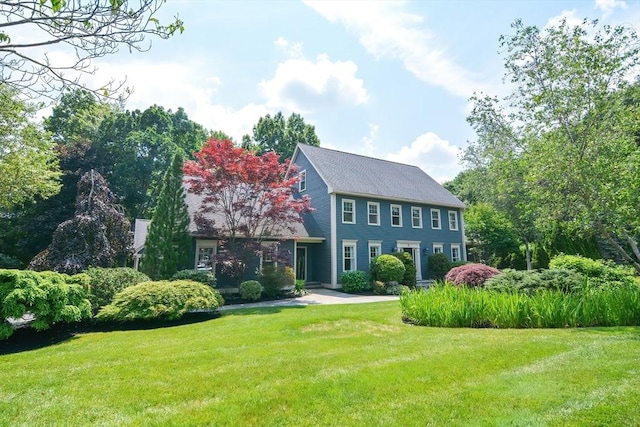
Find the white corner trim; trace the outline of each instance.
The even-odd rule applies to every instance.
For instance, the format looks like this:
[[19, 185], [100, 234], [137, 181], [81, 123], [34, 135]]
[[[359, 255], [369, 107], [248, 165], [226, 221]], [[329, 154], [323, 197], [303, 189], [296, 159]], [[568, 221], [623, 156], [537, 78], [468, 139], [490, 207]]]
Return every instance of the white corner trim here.
[[338, 267], [337, 262], [337, 251], [338, 247], [337, 236], [337, 208], [336, 204], [337, 202], [335, 193], [330, 193], [330, 211], [331, 219], [330, 223], [331, 231], [331, 285], [333, 286], [337, 286], [337, 271]]

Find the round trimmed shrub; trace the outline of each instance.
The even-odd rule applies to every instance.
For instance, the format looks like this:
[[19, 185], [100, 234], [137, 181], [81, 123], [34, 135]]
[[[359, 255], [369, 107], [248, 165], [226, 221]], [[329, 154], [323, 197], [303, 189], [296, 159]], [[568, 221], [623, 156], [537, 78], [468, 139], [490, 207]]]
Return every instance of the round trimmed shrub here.
[[117, 293], [114, 298], [112, 303], [102, 308], [96, 317], [98, 320], [111, 321], [152, 320], [158, 319], [172, 320], [181, 318], [186, 312], [198, 310], [214, 310], [218, 308], [220, 299], [218, 292], [210, 287], [201, 283], [186, 281], [150, 281], [131, 286]]
[[372, 279], [383, 282], [391, 282], [389, 281], [401, 282], [404, 276], [406, 270], [404, 264], [397, 258], [392, 255], [384, 254], [373, 259], [371, 267]]
[[482, 264], [470, 263], [452, 269], [445, 275], [445, 280], [457, 286], [461, 286], [478, 287], [483, 286], [486, 280], [497, 275], [501, 272], [495, 268]]
[[399, 284], [395, 284], [389, 285], [386, 290], [386, 294], [391, 295], [401, 295], [406, 292], [410, 292], [410, 288], [404, 285]]
[[451, 263], [447, 257], [444, 253], [437, 253], [429, 255], [428, 260], [428, 269], [431, 280], [432, 279], [440, 280], [445, 278], [445, 276], [451, 268]]
[[177, 272], [168, 280], [172, 281], [183, 280], [188, 280], [206, 284], [210, 286], [215, 287], [216, 281], [215, 277], [211, 271], [191, 269], [185, 269]]
[[417, 272], [414, 260], [412, 255], [407, 252], [397, 252], [390, 254], [399, 259], [403, 264], [405, 268], [405, 272], [403, 278], [400, 283], [411, 288], [415, 288], [417, 283]]
[[239, 287], [239, 292], [242, 299], [249, 300], [257, 300], [261, 297], [262, 293], [262, 289], [261, 284], [257, 281], [253, 280], [249, 280], [241, 283]]
[[340, 281], [342, 285], [342, 289], [344, 292], [353, 293], [363, 292], [369, 288], [369, 284], [367, 276], [365, 272], [361, 271], [346, 271], [341, 274]]
[[91, 267], [84, 272], [90, 277], [90, 285], [88, 295], [94, 313], [98, 312], [99, 309], [111, 303], [115, 295], [120, 291], [128, 287], [139, 283], [152, 281], [147, 275], [134, 269], [126, 267], [112, 268]]

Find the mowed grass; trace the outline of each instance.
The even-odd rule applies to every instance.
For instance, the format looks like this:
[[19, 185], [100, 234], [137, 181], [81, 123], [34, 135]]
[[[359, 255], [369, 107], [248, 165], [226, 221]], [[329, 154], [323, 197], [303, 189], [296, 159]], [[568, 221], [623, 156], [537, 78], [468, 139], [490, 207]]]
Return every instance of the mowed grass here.
[[64, 342], [44, 348], [0, 356], [0, 425], [119, 425], [313, 426], [322, 425], [348, 426], [501, 425], [640, 425], [640, 327], [554, 330], [447, 329], [412, 326], [402, 323], [399, 302], [370, 304], [251, 309], [226, 312], [215, 320], [160, 329], [82, 334]]

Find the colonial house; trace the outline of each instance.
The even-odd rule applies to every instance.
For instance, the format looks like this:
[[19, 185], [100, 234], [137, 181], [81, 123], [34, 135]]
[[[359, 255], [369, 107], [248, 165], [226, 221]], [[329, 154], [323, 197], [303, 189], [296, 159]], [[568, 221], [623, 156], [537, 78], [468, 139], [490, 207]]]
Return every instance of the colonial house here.
[[[418, 167], [324, 148], [300, 144], [293, 154], [291, 164], [297, 166], [299, 195], [309, 195], [314, 211], [303, 215], [303, 222], [297, 226], [295, 232], [284, 231], [263, 240], [265, 249], [247, 271], [250, 277], [263, 263], [274, 262], [271, 254], [276, 251], [286, 256], [277, 258], [294, 268], [298, 279], [318, 283], [329, 288], [340, 288], [339, 279], [343, 271], [354, 270], [368, 271], [371, 260], [380, 254], [401, 251], [409, 252], [415, 261], [418, 281], [429, 278], [428, 255], [442, 252], [452, 261], [466, 260], [463, 214], [465, 205]], [[217, 240], [212, 236], [199, 232], [192, 220], [191, 233], [194, 238], [194, 268], [215, 268], [211, 261], [220, 247]], [[187, 203], [191, 219], [200, 207], [200, 197], [187, 192]], [[148, 223], [136, 221], [136, 235], [141, 236]]]

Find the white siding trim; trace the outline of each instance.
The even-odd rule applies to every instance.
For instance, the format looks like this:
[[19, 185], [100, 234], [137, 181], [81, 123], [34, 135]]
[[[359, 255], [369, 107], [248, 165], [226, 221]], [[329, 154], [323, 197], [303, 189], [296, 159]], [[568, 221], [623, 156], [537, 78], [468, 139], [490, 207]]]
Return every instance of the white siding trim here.
[[337, 208], [336, 206], [337, 202], [335, 192], [330, 195], [330, 210], [331, 220], [330, 224], [331, 242], [331, 286], [338, 286], [337, 273], [337, 251], [338, 247], [337, 242]]

